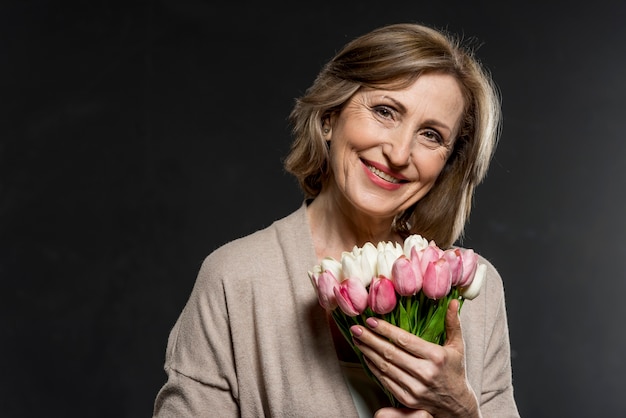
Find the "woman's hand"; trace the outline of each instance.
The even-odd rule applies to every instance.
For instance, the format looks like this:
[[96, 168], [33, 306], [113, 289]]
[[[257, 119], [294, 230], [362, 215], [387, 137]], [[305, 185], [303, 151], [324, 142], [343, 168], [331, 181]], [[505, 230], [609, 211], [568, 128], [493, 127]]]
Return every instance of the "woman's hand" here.
[[381, 319], [370, 318], [366, 321], [370, 329], [360, 326], [351, 327], [354, 342], [362, 352], [371, 371], [392, 394], [403, 404], [413, 410], [388, 408], [383, 408], [376, 413], [376, 418], [391, 417], [480, 417], [477, 399], [466, 378], [465, 369], [464, 344], [458, 312], [458, 301], [452, 300], [449, 305], [446, 315], [446, 343], [442, 346], [428, 342]]

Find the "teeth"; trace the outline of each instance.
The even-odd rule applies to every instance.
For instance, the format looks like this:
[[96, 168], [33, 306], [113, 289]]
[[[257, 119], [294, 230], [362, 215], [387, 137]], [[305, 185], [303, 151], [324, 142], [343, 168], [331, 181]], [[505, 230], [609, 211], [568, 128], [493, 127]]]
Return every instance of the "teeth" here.
[[396, 178], [386, 173], [385, 173], [378, 169], [372, 166], [367, 165], [367, 168], [373, 173], [377, 176], [391, 183], [399, 183], [400, 181]]

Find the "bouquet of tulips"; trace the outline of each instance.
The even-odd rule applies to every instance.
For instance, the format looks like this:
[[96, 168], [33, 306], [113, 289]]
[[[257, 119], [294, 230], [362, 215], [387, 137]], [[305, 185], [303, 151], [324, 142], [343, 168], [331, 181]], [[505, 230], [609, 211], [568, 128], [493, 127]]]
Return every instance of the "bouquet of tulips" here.
[[464, 299], [473, 299], [478, 295], [486, 272], [486, 265], [478, 263], [478, 255], [471, 249], [460, 248], [440, 249], [433, 241], [429, 242], [419, 235], [411, 235], [404, 240], [403, 246], [398, 243], [382, 242], [375, 245], [369, 242], [362, 247], [355, 246], [351, 252], [344, 252], [340, 261], [327, 256], [308, 273], [317, 293], [320, 305], [331, 313], [343, 335], [355, 351], [367, 374], [384, 390], [393, 406], [400, 406], [399, 402], [382, 385], [366, 366], [361, 353], [353, 343], [349, 330], [352, 325], [364, 325], [366, 318], [374, 316], [380, 318], [428, 341], [442, 345], [445, 341], [445, 316], [450, 300], [459, 298], [461, 306]]

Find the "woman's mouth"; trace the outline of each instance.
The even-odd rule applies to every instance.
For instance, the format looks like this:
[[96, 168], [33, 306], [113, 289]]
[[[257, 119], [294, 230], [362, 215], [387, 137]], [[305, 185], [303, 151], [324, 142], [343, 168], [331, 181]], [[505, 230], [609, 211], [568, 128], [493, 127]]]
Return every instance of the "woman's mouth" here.
[[395, 190], [401, 187], [403, 183], [407, 183], [408, 179], [398, 173], [390, 173], [389, 169], [383, 165], [362, 159], [361, 160], [365, 171], [370, 179], [377, 185], [387, 190]]
[[377, 176], [384, 180], [385, 180], [391, 183], [398, 183], [401, 181], [400, 180], [370, 165], [366, 164], [366, 167], [373, 173]]

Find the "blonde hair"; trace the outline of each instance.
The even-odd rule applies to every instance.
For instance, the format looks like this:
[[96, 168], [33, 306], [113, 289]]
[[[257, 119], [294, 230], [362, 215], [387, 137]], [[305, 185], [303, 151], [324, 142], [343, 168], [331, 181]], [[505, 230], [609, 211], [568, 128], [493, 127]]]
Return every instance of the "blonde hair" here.
[[498, 91], [490, 76], [468, 47], [462, 46], [459, 39], [447, 33], [421, 25], [405, 23], [389, 25], [376, 29], [349, 42], [326, 64], [303, 96], [298, 99], [290, 115], [294, 137], [291, 149], [285, 160], [285, 169], [296, 177], [306, 196], [310, 198], [318, 195], [330, 175], [328, 148], [322, 132], [322, 122], [330, 115], [340, 110], [361, 87], [404, 88], [422, 74], [432, 72], [449, 74], [457, 79], [465, 98], [465, 109], [458, 136], [452, 152], [435, 184], [428, 194], [396, 218], [394, 224], [401, 235], [419, 234], [443, 247], [448, 247], [461, 238], [471, 210], [474, 188], [484, 179], [500, 133], [501, 123], [501, 111]]

